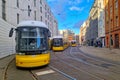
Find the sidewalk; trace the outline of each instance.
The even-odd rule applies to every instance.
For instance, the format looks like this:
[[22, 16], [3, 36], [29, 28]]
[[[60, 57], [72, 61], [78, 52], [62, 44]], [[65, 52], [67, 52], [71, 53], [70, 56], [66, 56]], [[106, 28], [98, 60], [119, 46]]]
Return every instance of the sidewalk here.
[[80, 50], [87, 54], [97, 57], [101, 58], [115, 62], [119, 64], [120, 64], [120, 49], [111, 49], [111, 50], [108, 48], [102, 48], [87, 46], [83, 46], [79, 48], [81, 49]]
[[0, 58], [0, 80], [3, 80], [4, 72], [5, 69], [7, 65], [15, 56], [13, 55], [9, 56], [8, 56], [4, 58]]

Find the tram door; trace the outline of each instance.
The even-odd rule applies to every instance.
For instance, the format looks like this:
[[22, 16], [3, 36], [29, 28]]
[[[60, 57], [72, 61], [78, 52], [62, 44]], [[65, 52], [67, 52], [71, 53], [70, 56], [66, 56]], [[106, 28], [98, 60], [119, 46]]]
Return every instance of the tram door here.
[[117, 34], [115, 34], [115, 48], [119, 48], [119, 35]]

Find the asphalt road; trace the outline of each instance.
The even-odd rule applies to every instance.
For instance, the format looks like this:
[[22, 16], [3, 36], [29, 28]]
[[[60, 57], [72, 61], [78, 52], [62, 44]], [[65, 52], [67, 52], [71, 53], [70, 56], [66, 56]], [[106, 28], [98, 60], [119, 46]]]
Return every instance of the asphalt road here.
[[15, 66], [15, 60], [13, 59], [8, 66], [6, 70], [4, 80], [120, 80], [120, 65], [114, 63], [110, 63], [109, 61], [103, 59], [103, 60], [96, 57], [96, 58], [85, 54], [80, 51], [79, 47], [70, 47], [65, 50], [61, 52], [52, 52], [51, 55], [51, 60], [49, 65], [47, 66], [41, 67], [34, 69], [17, 69]]

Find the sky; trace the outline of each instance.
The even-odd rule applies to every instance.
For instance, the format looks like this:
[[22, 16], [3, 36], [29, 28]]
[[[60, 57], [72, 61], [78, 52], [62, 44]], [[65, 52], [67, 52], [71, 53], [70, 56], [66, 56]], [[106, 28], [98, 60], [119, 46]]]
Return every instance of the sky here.
[[58, 28], [59, 30], [68, 29], [72, 30], [75, 34], [79, 34], [80, 28], [80, 27], [83, 23], [88, 17], [89, 16], [89, 12], [93, 4], [94, 0], [47, 0], [49, 7], [50, 5], [51, 10], [58, 22]]

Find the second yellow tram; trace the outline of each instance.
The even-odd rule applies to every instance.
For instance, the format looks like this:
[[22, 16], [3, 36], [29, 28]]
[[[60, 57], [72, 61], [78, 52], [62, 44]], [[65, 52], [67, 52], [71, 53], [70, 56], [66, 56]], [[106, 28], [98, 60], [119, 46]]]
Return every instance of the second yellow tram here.
[[74, 47], [78, 46], [77, 45], [76, 40], [72, 40], [71, 42], [71, 46]]
[[52, 44], [52, 50], [55, 51], [63, 51], [65, 49], [64, 40], [62, 36], [54, 36], [52, 39], [51, 46]]

